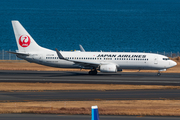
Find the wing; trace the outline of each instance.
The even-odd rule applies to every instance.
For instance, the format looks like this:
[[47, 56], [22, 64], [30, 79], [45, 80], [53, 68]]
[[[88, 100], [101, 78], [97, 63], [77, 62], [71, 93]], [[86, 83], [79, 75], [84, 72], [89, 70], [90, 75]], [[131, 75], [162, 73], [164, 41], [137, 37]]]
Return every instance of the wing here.
[[77, 64], [82, 67], [95, 67], [95, 68], [99, 67], [100, 63], [90, 62], [86, 61], [82, 61], [78, 60], [79, 61], [75, 60], [71, 60], [64, 58], [60, 52], [56, 47], [55, 49], [57, 54], [59, 58], [60, 59], [61, 59], [73, 62], [76, 64]]

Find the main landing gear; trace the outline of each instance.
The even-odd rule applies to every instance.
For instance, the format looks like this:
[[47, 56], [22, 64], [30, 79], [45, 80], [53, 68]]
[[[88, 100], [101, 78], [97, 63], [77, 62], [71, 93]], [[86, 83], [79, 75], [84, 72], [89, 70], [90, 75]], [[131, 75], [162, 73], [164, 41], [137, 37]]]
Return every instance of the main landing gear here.
[[91, 69], [93, 70], [89, 71], [89, 75], [96, 75], [97, 74], [97, 70], [95, 69]]

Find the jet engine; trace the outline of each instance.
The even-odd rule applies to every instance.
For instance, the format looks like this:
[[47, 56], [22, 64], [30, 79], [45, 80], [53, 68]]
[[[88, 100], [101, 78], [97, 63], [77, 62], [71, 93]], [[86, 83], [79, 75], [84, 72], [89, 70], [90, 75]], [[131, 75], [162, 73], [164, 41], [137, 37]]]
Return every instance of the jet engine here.
[[104, 65], [100, 65], [100, 71], [103, 72], [116, 73], [117, 72], [117, 68], [116, 65], [112, 64], [106, 64]]

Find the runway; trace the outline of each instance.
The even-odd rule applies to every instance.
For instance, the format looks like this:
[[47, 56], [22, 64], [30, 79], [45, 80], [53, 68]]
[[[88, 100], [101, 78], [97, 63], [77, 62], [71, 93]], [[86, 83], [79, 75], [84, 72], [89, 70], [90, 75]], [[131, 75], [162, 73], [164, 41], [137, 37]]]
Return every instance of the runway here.
[[146, 99], [153, 100], [160, 100], [169, 99], [176, 100], [180, 100], [180, 90], [121, 90], [119, 91], [53, 91], [35, 92], [0, 92], [0, 102], [13, 101], [11, 102], [17, 101], [15, 102], [24, 101], [66, 101], [80, 101], [99, 100], [148, 100]]
[[[11, 119], [16, 120], [91, 120], [91, 115], [56, 115], [40, 114], [0, 114], [0, 116], [1, 120], [13, 120]], [[142, 116], [111, 116], [107, 115], [109, 116], [100, 115], [99, 118], [101, 120], [179, 120], [180, 118], [180, 117], [158, 117]]]
[[161, 76], [157, 76], [156, 73], [142, 73], [138, 72], [134, 73], [124, 73], [124, 72], [109, 74], [111, 73], [99, 73], [96, 75], [88, 75], [87, 72], [79, 72], [55, 71], [0, 71], [0, 82], [40, 82], [69, 83], [92, 83], [111, 84], [128, 84], [147, 85], [145, 84], [152, 85], [180, 85], [180, 73], [162, 73], [162, 75]]
[[[77, 72], [55, 71], [0, 71], [0, 82], [32, 82], [34, 83], [39, 82], [46, 83], [44, 82], [63, 83], [91, 83], [98, 84], [96, 83], [107, 84], [126, 84], [147, 85], [145, 84], [152, 85], [180, 85], [180, 73], [164, 73], [163, 72], [161, 76], [157, 76], [156, 73], [116, 73], [112, 74], [98, 73], [98, 75], [88, 75], [87, 72]], [[0, 92], [0, 102], [11, 102], [42, 101], [75, 101], [110, 100], [163, 100], [165, 99], [180, 100], [180, 90], [174, 90], [127, 90], [105, 91], [89, 91], [91, 90], [83, 91], [45, 91], [41, 92], [27, 91]], [[23, 119], [32, 120], [49, 120], [53, 119], [54, 120], [58, 119], [71, 120], [80, 120], [91, 119], [91, 115], [52, 115], [44, 114], [46, 115], [37, 114], [39, 115], [33, 114], [1, 114], [0, 117], [1, 119], [10, 120], [12, 119], [17, 120], [25, 120]], [[122, 120], [175, 120], [180, 118], [178, 117], [142, 117], [132, 116], [103, 116], [99, 115], [101, 120], [117, 120], [121, 119]]]

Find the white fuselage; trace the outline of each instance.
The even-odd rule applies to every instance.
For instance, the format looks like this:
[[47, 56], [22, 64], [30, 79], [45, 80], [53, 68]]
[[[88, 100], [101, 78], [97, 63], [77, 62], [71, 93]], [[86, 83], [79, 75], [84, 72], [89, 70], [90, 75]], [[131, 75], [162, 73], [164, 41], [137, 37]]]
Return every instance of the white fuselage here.
[[81, 66], [80, 64], [76, 64], [73, 62], [71, 61], [84, 62], [95, 63], [100, 65], [103, 64], [114, 64], [116, 65], [118, 70], [127, 69], [138, 69], [159, 70], [166, 69], [172, 67], [176, 65], [176, 62], [173, 61], [168, 59], [167, 57], [162, 55], [149, 53], [127, 52], [90, 52], [70, 51], [61, 51], [61, 53], [65, 58], [69, 60], [70, 61], [59, 59], [56, 52], [51, 50], [46, 49], [44, 52], [29, 53], [30, 55], [25, 57], [25, 56], [18, 55], [18, 57], [19, 57], [26, 60], [30, 62], [34, 62], [40, 64], [54, 67], [65, 68], [87, 68], [89, 69], [93, 66]]

